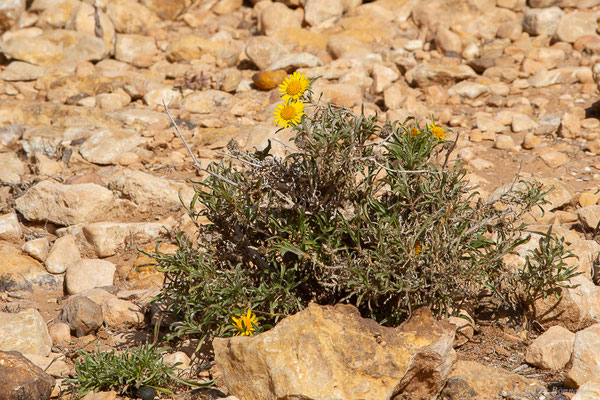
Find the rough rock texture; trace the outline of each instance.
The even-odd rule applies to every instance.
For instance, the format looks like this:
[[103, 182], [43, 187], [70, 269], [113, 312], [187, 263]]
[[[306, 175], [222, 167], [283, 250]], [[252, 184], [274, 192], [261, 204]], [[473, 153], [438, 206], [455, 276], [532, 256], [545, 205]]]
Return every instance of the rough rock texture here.
[[37, 310], [33, 309], [27, 309], [15, 314], [9, 313], [0, 313], [0, 351], [15, 351], [46, 356], [50, 353], [52, 343], [45, 321]]
[[455, 359], [455, 353], [452, 348], [455, 326], [444, 322], [436, 322], [429, 311], [422, 309], [414, 314], [413, 319], [397, 328], [386, 328], [369, 319], [362, 319], [354, 306], [338, 305], [334, 307], [310, 304], [307, 309], [282, 321], [273, 329], [255, 337], [218, 338], [214, 340], [215, 359], [223, 374], [224, 381], [232, 394], [245, 399], [273, 400], [290, 396], [306, 399], [321, 399], [325, 398], [348, 399], [364, 398], [377, 399], [401, 398], [424, 399], [434, 397], [441, 389]]
[[74, 296], [64, 305], [58, 318], [56, 321], [68, 324], [72, 332], [78, 337], [79, 337], [95, 333], [102, 324], [103, 322], [103, 317], [102, 308], [99, 304], [84, 296]]
[[553, 326], [537, 338], [534, 341], [528, 348], [526, 355], [526, 362], [542, 369], [547, 369], [560, 370], [569, 362], [573, 348], [573, 344], [575, 339], [575, 334], [560, 326]]
[[55, 289], [62, 287], [63, 281], [63, 277], [48, 273], [44, 267], [35, 259], [21, 253], [18, 248], [6, 242], [0, 241], [0, 271], [0, 290], [5, 291], [31, 291], [36, 288]]
[[573, 364], [567, 375], [565, 382], [569, 387], [577, 388], [589, 381], [595, 379], [600, 372], [600, 354], [597, 350], [600, 345], [600, 324], [595, 324], [576, 333], [573, 348], [573, 354], [572, 356]]
[[0, 351], [0, 398], [4, 400], [49, 399], [55, 384], [54, 378], [45, 372], [26, 358], [20, 353], [16, 351]]
[[68, 268], [65, 275], [65, 283], [68, 294], [75, 294], [90, 289], [100, 287], [113, 285], [114, 277], [116, 268], [115, 264], [105, 260], [93, 259], [83, 259]]

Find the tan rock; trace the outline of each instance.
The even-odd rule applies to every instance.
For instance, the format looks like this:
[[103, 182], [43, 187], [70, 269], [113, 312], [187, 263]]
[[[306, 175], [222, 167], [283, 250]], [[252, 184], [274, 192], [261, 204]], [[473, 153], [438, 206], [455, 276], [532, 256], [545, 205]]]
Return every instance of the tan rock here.
[[539, 157], [551, 168], [557, 168], [568, 163], [569, 161], [569, 156], [563, 152], [557, 151], [551, 151], [543, 153]]
[[309, 25], [314, 26], [318, 25], [323, 22], [332, 18], [337, 18], [341, 17], [344, 11], [344, 6], [342, 0], [330, 0], [325, 2], [320, 0], [306, 0], [304, 6], [304, 19]]
[[60, 274], [65, 272], [69, 266], [79, 261], [81, 257], [76, 241], [75, 237], [71, 235], [65, 235], [65, 236], [58, 238], [54, 243], [45, 261], [46, 269], [50, 272], [56, 274]]
[[531, 119], [528, 115], [521, 113], [514, 113], [512, 116], [511, 127], [513, 132], [531, 131], [537, 128], [537, 123]]
[[36, 288], [43, 288], [51, 290], [61, 289], [63, 281], [62, 276], [56, 276], [49, 273], [46, 270], [41, 264], [31, 257], [21, 254], [21, 250], [6, 242], [0, 240], [0, 276], [2, 276], [4, 290], [17, 291], [30, 291]]
[[515, 143], [512, 137], [508, 135], [498, 135], [496, 138], [494, 145], [494, 148], [502, 150], [506, 150], [513, 151], [518, 148]]
[[102, 314], [106, 325], [112, 328], [120, 328], [131, 327], [139, 324], [144, 321], [144, 314], [139, 306], [138, 306], [132, 302], [116, 298], [106, 299], [102, 304]]
[[372, 89], [373, 93], [380, 94], [388, 87], [399, 78], [399, 74], [393, 69], [384, 65], [380, 64], [373, 64], [372, 79], [373, 77]]
[[65, 275], [65, 283], [68, 294], [76, 294], [89, 289], [113, 285], [114, 277], [116, 266], [109, 261], [97, 259], [83, 259], [68, 268]]
[[[343, 105], [347, 107], [351, 107], [362, 102], [362, 92], [359, 86], [345, 83], [335, 83], [321, 86], [320, 91], [326, 100], [339, 105]], [[318, 96], [317, 91], [316, 89], [314, 93]]]
[[60, 322], [54, 322], [49, 328], [49, 334], [52, 340], [52, 344], [57, 344], [63, 346], [70, 344], [71, 340], [71, 336], [70, 332], [71, 330], [68, 324]]
[[439, 49], [442, 54], [449, 51], [457, 54], [461, 54], [462, 50], [462, 40], [459, 35], [440, 25], [437, 30], [434, 40], [435, 45], [437, 49]]
[[140, 68], [148, 67], [152, 65], [158, 52], [154, 38], [142, 35], [128, 34], [118, 34], [116, 38], [115, 49], [115, 59], [132, 64], [133, 65]]
[[586, 229], [591, 230], [595, 229], [600, 222], [600, 205], [593, 204], [588, 206], [583, 207], [577, 210], [576, 213], [583, 222]]
[[[213, 342], [216, 362], [223, 374], [223, 379], [230, 392], [238, 397], [250, 400], [273, 400], [292, 395], [308, 399], [339, 398], [371, 398], [376, 399], [399, 398], [426, 399], [437, 396], [455, 359], [452, 343], [454, 336], [454, 325], [434, 321], [430, 312], [423, 310], [416, 311], [412, 320], [396, 328], [385, 328], [368, 319], [362, 319], [355, 308], [347, 305], [325, 306], [310, 304], [306, 310], [282, 320], [274, 329], [254, 337], [217, 338]], [[306, 349], [299, 354], [295, 349]]]
[[111, 130], [100, 130], [92, 135], [89, 139], [84, 142], [80, 149], [80, 153], [84, 159], [90, 162], [103, 165], [106, 164], [114, 164], [117, 158], [124, 153], [132, 150], [142, 143], [142, 139], [140, 135], [132, 131], [124, 130], [115, 131]]
[[522, 145], [523, 148], [529, 150], [533, 149], [538, 146], [542, 143], [542, 139], [538, 136], [535, 135], [535, 133], [530, 131], [526, 133], [523, 140]]
[[592, 205], [596, 205], [600, 199], [600, 195], [598, 195], [598, 193], [594, 191], [585, 191], [587, 192], [582, 192], [579, 197], [579, 203], [582, 207], [586, 207]]
[[596, 16], [593, 13], [584, 11], [575, 11], [566, 14], [561, 18], [556, 30], [555, 35], [557, 39], [564, 42], [573, 43], [582, 36], [591, 35], [595, 35], [597, 26]]
[[523, 29], [524, 31], [533, 35], [539, 35], [543, 34], [551, 36], [556, 32], [560, 21], [564, 13], [560, 8], [556, 7], [540, 8], [539, 10], [534, 8], [526, 10], [523, 22]]
[[257, 65], [262, 70], [266, 70], [271, 65], [283, 56], [289, 52], [280, 44], [271, 38], [263, 36], [256, 36], [249, 40], [245, 48], [245, 52], [249, 59]]
[[9, 241], [16, 242], [20, 240], [22, 235], [22, 230], [17, 217], [16, 213], [9, 213], [7, 214], [0, 215], [0, 240], [4, 240]]
[[579, 117], [574, 113], [568, 112], [563, 115], [559, 129], [559, 135], [564, 138], [568, 138], [572, 139], [576, 138], [580, 136], [581, 128], [581, 121]]
[[50, 353], [52, 342], [45, 322], [41, 315], [36, 309], [29, 308], [17, 313], [8, 313], [0, 312], [0, 351], [17, 351], [23, 353], [29, 353], [39, 355], [46, 356]]
[[73, 11], [78, 8], [80, 3], [78, 0], [61, 0], [53, 7], [47, 7], [39, 17], [36, 25], [43, 29], [64, 28]]
[[561, 326], [553, 326], [533, 341], [533, 343], [528, 347], [525, 360], [528, 363], [542, 369], [560, 370], [570, 361], [575, 338], [575, 334], [566, 329]]
[[301, 28], [301, 21], [292, 10], [283, 4], [278, 2], [269, 5], [262, 9], [259, 16], [258, 24], [259, 32], [266, 35], [271, 35], [277, 31], [292, 28]]
[[425, 87], [434, 84], [445, 84], [477, 77], [476, 73], [468, 66], [463, 64], [454, 66], [450, 65], [420, 64], [406, 72], [405, 77], [408, 83], [413, 86]]
[[576, 394], [572, 398], [572, 400], [595, 400], [600, 398], [600, 383], [597, 379], [593, 379], [588, 381], [579, 387]]
[[42, 262], [46, 259], [50, 247], [48, 239], [44, 237], [45, 238], [40, 238], [31, 240], [26, 242], [22, 247], [23, 252], [27, 253], [30, 256]]
[[106, 6], [106, 13], [113, 23], [115, 28], [116, 32], [131, 34], [142, 33], [150, 29], [160, 21], [156, 14], [143, 5], [134, 0], [115, 0], [110, 2]]
[[565, 260], [566, 264], [569, 266], [575, 266], [578, 272], [581, 272], [584, 277], [591, 279], [592, 277], [593, 266], [600, 251], [600, 244], [593, 240], [578, 239], [569, 244], [568, 249], [573, 253], [575, 257], [571, 257]]
[[34, 157], [35, 165], [34, 170], [38, 175], [51, 176], [55, 176], [60, 174], [64, 169], [64, 165], [61, 161], [57, 161], [52, 159], [41, 153], [35, 152]]
[[600, 344], [600, 324], [597, 323], [576, 333], [573, 348], [573, 353], [572, 357], [573, 363], [572, 367], [569, 371], [565, 380], [566, 385], [573, 388], [577, 388], [598, 376], [600, 372], [600, 361], [597, 349]]
[[[90, 36], [96, 36], [96, 25], [95, 10], [91, 5], [84, 2], [79, 2], [79, 6], [74, 10], [66, 24], [66, 29], [71, 29]], [[100, 6], [97, 11], [102, 31], [102, 38], [108, 51], [112, 54], [114, 50], [115, 30], [114, 26], [110, 18], [106, 14]]]
[[16, 25], [19, 19], [23, 14], [25, 10], [26, 6], [25, 0], [5, 0], [0, 5], [0, 33], [10, 30], [14, 26]]
[[[173, 20], [177, 18], [185, 8], [186, 4], [185, 0], [141, 0], [141, 4], [148, 8], [150, 10], [154, 12], [159, 18], [169, 20]], [[213, 7], [213, 11], [217, 12], [219, 11], [214, 9], [219, 7]], [[239, 2], [239, 0], [235, 0], [234, 2]]]

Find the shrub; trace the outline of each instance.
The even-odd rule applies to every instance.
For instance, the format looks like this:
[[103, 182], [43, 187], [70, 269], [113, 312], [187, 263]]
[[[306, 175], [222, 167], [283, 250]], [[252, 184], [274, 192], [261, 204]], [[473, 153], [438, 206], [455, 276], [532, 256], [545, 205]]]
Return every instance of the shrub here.
[[[429, 306], [438, 317], [447, 316], [475, 303], [484, 291], [513, 307], [568, 280], [574, 271], [556, 270], [533, 257], [527, 264], [532, 272], [514, 271], [502, 259], [528, 240], [525, 234], [526, 225], [520, 222], [524, 213], [543, 203], [544, 194], [538, 186], [526, 183], [524, 191], [509, 191], [493, 201], [481, 201], [465, 177], [466, 171], [460, 161], [450, 159], [455, 143], [446, 141], [444, 130], [433, 123], [421, 124], [415, 119], [379, 125], [375, 116], [356, 115], [347, 108], [326, 104], [314, 106], [310, 117], [305, 114], [295, 129], [294, 146], [287, 146], [285, 158], [268, 155], [269, 148], [252, 153], [230, 148], [230, 158], [208, 166], [209, 177], [198, 183], [195, 196], [186, 210], [198, 229], [198, 239], [194, 242], [178, 237], [179, 251], [172, 256], [156, 252], [153, 256], [166, 274], [166, 282], [157, 300], [166, 301], [179, 321], [171, 326], [175, 335], [199, 335], [203, 340], [232, 331], [231, 317], [251, 308], [268, 324], [303, 308], [310, 301], [326, 304], [345, 302], [355, 304], [364, 315], [391, 326], [402, 322], [419, 306]], [[516, 285], [505, 285], [536, 274], [544, 278], [533, 280], [528, 289], [517, 291]], [[200, 217], [209, 219], [208, 225], [199, 224]], [[277, 122], [283, 122], [280, 109]]]

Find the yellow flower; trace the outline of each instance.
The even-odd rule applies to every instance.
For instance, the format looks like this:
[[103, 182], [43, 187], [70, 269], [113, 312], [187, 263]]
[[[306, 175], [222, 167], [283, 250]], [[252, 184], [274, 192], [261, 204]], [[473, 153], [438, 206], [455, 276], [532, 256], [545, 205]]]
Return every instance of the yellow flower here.
[[239, 318], [232, 317], [233, 323], [232, 323], [237, 330], [236, 337], [237, 335], [246, 336], [253, 336], [253, 333], [258, 325], [258, 321], [256, 315], [252, 314], [252, 310], [248, 309], [246, 315], [242, 314]]
[[279, 105], [275, 108], [274, 115], [274, 122], [282, 128], [286, 128], [292, 125], [296, 125], [301, 121], [301, 116], [305, 114], [304, 111], [304, 103], [301, 101], [290, 101]]
[[411, 137], [415, 137], [419, 135], [419, 131], [415, 127], [411, 127], [410, 129], [410, 133]]
[[292, 100], [296, 100], [300, 99], [308, 87], [310, 83], [309, 79], [302, 73], [296, 72], [286, 78], [279, 86], [280, 95], [284, 101]]
[[435, 125], [436, 124], [432, 122], [432, 124], [428, 125], [428, 127], [435, 138], [439, 140], [443, 140], [445, 139], [446, 135], [443, 128]]
[[422, 251], [423, 250], [427, 248], [427, 246], [423, 246], [419, 243], [415, 245], [414, 250], [415, 255], [419, 255]]

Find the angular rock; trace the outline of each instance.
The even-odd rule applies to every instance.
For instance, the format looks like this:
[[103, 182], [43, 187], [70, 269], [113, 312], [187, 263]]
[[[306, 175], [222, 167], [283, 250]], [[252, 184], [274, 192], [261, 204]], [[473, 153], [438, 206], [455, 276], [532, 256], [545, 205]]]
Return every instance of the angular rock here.
[[44, 237], [45, 238], [40, 238], [31, 240], [26, 242], [22, 247], [23, 252], [27, 253], [30, 256], [41, 262], [45, 261], [49, 251], [50, 247], [48, 239]]
[[7, 213], [9, 214], [0, 215], [0, 240], [12, 241], [15, 242], [21, 240], [22, 231], [16, 213]]
[[248, 41], [245, 48], [245, 52], [249, 59], [257, 65], [260, 70], [265, 70], [271, 65], [289, 52], [280, 44], [271, 38], [263, 36], [255, 36]]
[[205, 54], [217, 55], [220, 51], [229, 49], [220, 42], [215, 42], [193, 35], [188, 35], [180, 37], [176, 37], [169, 41], [166, 51], [168, 60], [172, 62], [190, 61], [201, 58]]
[[457, 54], [461, 54], [462, 50], [462, 40], [459, 35], [440, 25], [437, 30], [434, 40], [435, 45], [438, 50], [443, 54], [447, 52], [453, 52]]
[[577, 210], [576, 209], [576, 213], [581, 220], [583, 221], [585, 228], [589, 230], [593, 230], [597, 227], [600, 222], [600, 205], [591, 205], [589, 206], [583, 207]]
[[107, 49], [103, 40], [96, 37], [83, 34], [75, 31], [63, 30], [51, 30], [33, 38], [17, 36], [0, 43], [0, 49], [6, 56], [40, 66], [49, 66], [67, 63], [75, 64], [82, 61], [96, 61], [105, 57], [107, 53]]
[[55, 322], [49, 327], [49, 333], [53, 344], [57, 344], [63, 346], [67, 346], [71, 341], [71, 333], [70, 335], [71, 329], [67, 323]]
[[36, 309], [29, 308], [18, 313], [6, 313], [0, 312], [0, 351], [15, 351], [46, 356], [50, 354], [52, 343], [45, 321]]
[[16, 351], [0, 351], [0, 398], [4, 400], [45, 399], [49, 399], [54, 388], [55, 384], [54, 378], [45, 372], [26, 358], [20, 353]]
[[483, 132], [494, 132], [496, 133], [504, 131], [507, 128], [503, 124], [496, 119], [482, 115], [476, 115], [476, 121], [475, 121], [477, 128]]
[[136, 67], [143, 68], [151, 66], [155, 62], [155, 57], [158, 53], [154, 38], [146, 36], [134, 34], [118, 34], [116, 38], [115, 47], [115, 59], [121, 61], [129, 63]]
[[[74, 10], [66, 24], [66, 29], [71, 29], [86, 35], [92, 36], [96, 36], [96, 10], [89, 4], [77, 1], [78, 5]], [[98, 7], [97, 13], [102, 31], [102, 38], [108, 51], [112, 54], [114, 51], [115, 29], [111, 19], [107, 16], [102, 7]]]
[[66, 235], [57, 239], [54, 243], [45, 261], [46, 269], [50, 272], [56, 274], [60, 274], [65, 272], [69, 266], [79, 261], [81, 257], [74, 235]]
[[65, 283], [68, 294], [76, 294], [89, 289], [113, 285], [116, 268], [115, 264], [105, 260], [95, 259], [83, 259], [68, 268], [65, 275]]
[[186, 7], [186, 0], [141, 0], [142, 5], [143, 5], [155, 13], [159, 18], [169, 20], [173, 20], [177, 18]]
[[18, 20], [21, 16], [25, 10], [26, 6], [26, 0], [4, 0], [0, 5], [0, 33], [7, 31], [17, 24]]
[[101, 186], [90, 183], [70, 185], [66, 185], [47, 180], [38, 183], [29, 189], [25, 194], [16, 200], [16, 208], [28, 221], [48, 221], [60, 225], [66, 226], [84, 222], [92, 222], [106, 218], [107, 212], [116, 206], [116, 200], [111, 191]]
[[576, 333], [573, 346], [572, 362], [572, 367], [569, 371], [565, 380], [566, 385], [573, 388], [577, 388], [589, 381], [597, 378], [600, 373], [600, 354], [597, 350], [600, 345], [600, 324], [596, 323]]
[[561, 18], [556, 30], [555, 35], [557, 39], [564, 42], [573, 43], [578, 39], [583, 36], [596, 34], [597, 24], [595, 13], [580, 11], [575, 11], [566, 14]]
[[560, 370], [570, 361], [575, 338], [575, 334], [561, 326], [553, 326], [533, 341], [533, 343], [528, 347], [525, 359], [527, 363], [542, 369]]
[[185, 109], [193, 113], [206, 114], [217, 112], [221, 108], [227, 108], [231, 106], [234, 97], [229, 93], [217, 90], [205, 90], [203, 91], [196, 91], [184, 98], [182, 104]]
[[22, 254], [18, 249], [7, 243], [0, 241], [0, 291], [31, 291], [35, 288], [42, 288], [50, 290], [56, 290], [61, 288], [63, 284], [63, 277], [50, 274], [39, 262], [32, 258]]
[[405, 73], [405, 77], [408, 83], [412, 86], [424, 87], [436, 84], [440, 84], [441, 85], [460, 81], [471, 78], [477, 77], [476, 73], [468, 66], [463, 64], [454, 66], [450, 65], [420, 64]]
[[0, 164], [2, 167], [0, 170], [0, 181], [10, 183], [17, 184], [21, 182], [21, 177], [25, 172], [25, 164], [20, 160], [16, 154], [11, 152], [12, 153], [0, 153]]
[[399, 74], [393, 69], [384, 65], [380, 64], [374, 64], [372, 74], [373, 80], [372, 89], [374, 93], [378, 94], [381, 93], [395, 81], [399, 78]]
[[539, 156], [544, 162], [547, 166], [554, 169], [566, 164], [570, 161], [569, 157], [566, 153], [558, 151], [549, 151], [544, 153]]
[[482, 84], [475, 82], [467, 81], [463, 81], [458, 83], [449, 89], [448, 92], [451, 96], [457, 95], [471, 99], [474, 99], [484, 94], [489, 93], [490, 89], [486, 86]]
[[139, 324], [144, 321], [144, 314], [139, 306], [130, 301], [128, 301], [116, 298], [106, 299], [102, 304], [102, 314], [107, 325], [112, 328], [122, 328], [131, 327]]
[[266, 6], [260, 11], [258, 23], [259, 32], [266, 35], [271, 35], [280, 30], [299, 28], [301, 28], [301, 21], [292, 10], [283, 4], [278, 2]]
[[110, 2], [106, 6], [106, 13], [113, 23], [116, 31], [119, 33], [135, 34], [144, 32], [154, 26], [160, 21], [156, 14], [143, 5], [134, 0], [115, 0]]
[[25, 62], [19, 61], [12, 61], [0, 74], [0, 78], [6, 81], [28, 81], [35, 80], [44, 76], [47, 72], [47, 68], [34, 65]]
[[600, 398], [600, 381], [596, 379], [593, 379], [580, 386], [576, 394], [572, 398], [572, 400], [595, 400]]
[[[404, 398], [423, 399], [436, 397], [443, 385], [456, 356], [452, 346], [455, 328], [452, 324], [434, 321], [431, 313], [423, 309], [415, 312], [412, 320], [396, 328], [386, 328], [369, 319], [362, 319], [355, 308], [347, 305], [325, 306], [310, 304], [304, 311], [283, 320], [273, 329], [255, 337], [216, 338], [213, 342], [216, 362], [223, 374], [223, 379], [230, 392], [238, 397], [250, 400], [272, 400], [290, 397], [308, 399], [351, 399], [366, 398], [375, 399]], [[295, 349], [304, 349], [301, 353]]]
[[315, 26], [329, 19], [341, 17], [344, 11], [342, 0], [329, 0], [325, 2], [320, 0], [306, 0], [304, 7], [304, 18], [307, 23], [312, 26]]
[[272, 64], [267, 67], [267, 70], [285, 70], [289, 72], [292, 72], [300, 68], [314, 68], [323, 65], [322, 61], [316, 56], [309, 53], [293, 53], [284, 55], [279, 59]]
[[523, 22], [523, 30], [528, 33], [534, 35], [540, 35], [544, 34], [550, 36], [554, 35], [561, 19], [565, 14], [559, 7], [550, 7], [548, 8], [535, 9], [535, 8], [526, 10]]
[[142, 136], [132, 131], [126, 130], [100, 130], [94, 134], [84, 142], [80, 149], [80, 153], [87, 161], [98, 164], [114, 164], [122, 154], [131, 151], [143, 142]]
[[60, 314], [57, 319], [57, 322], [67, 324], [76, 337], [80, 337], [90, 334], [94, 334], [100, 327], [104, 321], [103, 317], [102, 308], [99, 304], [84, 296], [72, 296], [69, 300], [63, 307]]
[[531, 131], [537, 128], [537, 123], [531, 119], [528, 115], [520, 113], [516, 113], [512, 115], [511, 128], [513, 132]]

